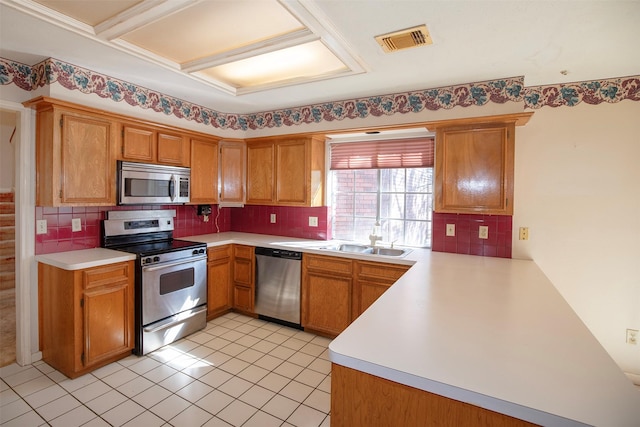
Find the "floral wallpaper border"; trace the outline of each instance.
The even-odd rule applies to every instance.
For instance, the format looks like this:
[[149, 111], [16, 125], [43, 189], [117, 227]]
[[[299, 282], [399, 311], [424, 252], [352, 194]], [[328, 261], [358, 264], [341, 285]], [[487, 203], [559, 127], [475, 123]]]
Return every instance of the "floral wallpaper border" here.
[[450, 109], [457, 106], [466, 107], [472, 105], [481, 106], [489, 103], [524, 102], [524, 108], [537, 109], [544, 107], [574, 106], [582, 102], [589, 104], [613, 103], [628, 99], [640, 102], [640, 76], [626, 77], [573, 83], [525, 87], [523, 76], [401, 93], [330, 102], [266, 112], [247, 114], [224, 113], [167, 95], [58, 60], [50, 58], [32, 66], [0, 58], [0, 85], [14, 84], [21, 89], [29, 91], [57, 82], [66, 89], [92, 94], [118, 102], [124, 101], [130, 105], [159, 112], [222, 129], [241, 130], [250, 130], [350, 119], [409, 113], [430, 110]]

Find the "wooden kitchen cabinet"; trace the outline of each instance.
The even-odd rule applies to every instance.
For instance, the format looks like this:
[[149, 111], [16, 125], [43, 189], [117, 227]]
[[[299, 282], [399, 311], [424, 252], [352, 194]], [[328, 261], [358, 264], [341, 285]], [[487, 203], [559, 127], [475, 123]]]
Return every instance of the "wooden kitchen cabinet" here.
[[190, 203], [195, 204], [214, 204], [218, 202], [218, 141], [215, 139], [195, 138], [191, 138], [191, 186]]
[[93, 110], [76, 109], [65, 103], [59, 103], [49, 98], [41, 97], [24, 104], [36, 109], [36, 206], [114, 206], [116, 201], [114, 148], [115, 144], [115, 123], [110, 119]]
[[222, 204], [232, 204], [241, 205], [245, 203], [246, 159], [246, 145], [244, 141], [240, 140], [224, 140], [219, 142], [220, 148], [219, 177], [219, 202]]
[[167, 130], [160, 127], [146, 126], [140, 124], [124, 122], [122, 125], [121, 137], [122, 137], [120, 154], [122, 160], [147, 163], [162, 164], [173, 166], [187, 167], [190, 166], [190, 160], [189, 152], [190, 148], [188, 138], [184, 135], [180, 133]]
[[320, 206], [324, 203], [323, 183], [325, 168], [325, 149], [324, 140], [318, 137], [306, 136], [304, 137], [292, 137], [264, 138], [247, 141], [247, 204], [295, 206]]
[[255, 288], [254, 265], [254, 247], [242, 245], [233, 245], [233, 307], [240, 311], [251, 314], [254, 312], [254, 298]]
[[372, 262], [357, 260], [355, 263], [355, 275], [353, 298], [353, 315], [352, 320], [354, 320], [359, 316], [411, 267], [408, 266], [388, 263]]
[[436, 131], [435, 148], [435, 196], [434, 211], [446, 213], [467, 213], [509, 215], [513, 215], [513, 197], [515, 134], [515, 125], [525, 125], [532, 113], [522, 113], [490, 117], [433, 122], [426, 124], [427, 129]]
[[309, 254], [304, 253], [303, 258], [303, 267], [301, 305], [301, 321], [303, 328], [329, 336], [337, 336], [352, 322], [353, 261], [346, 258]]
[[233, 284], [232, 275], [232, 245], [226, 245], [218, 247], [213, 247], [208, 249], [207, 269], [207, 282], [208, 286], [207, 299], [207, 321], [229, 311], [233, 305], [233, 295], [232, 288]]
[[71, 378], [77, 377], [97, 368], [129, 355], [134, 346], [134, 261], [129, 261], [73, 271], [65, 270], [42, 263], [38, 264], [39, 296], [39, 314], [40, 348], [45, 362]]

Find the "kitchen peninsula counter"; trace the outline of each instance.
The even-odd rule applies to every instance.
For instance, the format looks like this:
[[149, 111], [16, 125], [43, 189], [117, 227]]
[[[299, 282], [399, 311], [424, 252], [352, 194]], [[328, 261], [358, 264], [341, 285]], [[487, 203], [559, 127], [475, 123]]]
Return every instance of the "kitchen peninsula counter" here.
[[[640, 394], [533, 261], [491, 258], [432, 252], [423, 257], [363, 314], [329, 345], [330, 359], [335, 364], [423, 391], [545, 426], [572, 426], [583, 425], [632, 427], [640, 425]], [[348, 415], [350, 421], [364, 418], [336, 411], [332, 394], [332, 425], [358, 425], [338, 422], [341, 417]], [[454, 418], [448, 414], [447, 419], [455, 425]], [[367, 422], [376, 422], [370, 413]], [[340, 411], [350, 411], [341, 406]]]

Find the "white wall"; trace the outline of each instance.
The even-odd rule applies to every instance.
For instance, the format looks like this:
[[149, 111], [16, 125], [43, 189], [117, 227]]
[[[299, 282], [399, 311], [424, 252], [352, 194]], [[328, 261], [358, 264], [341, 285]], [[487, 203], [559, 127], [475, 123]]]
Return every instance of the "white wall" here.
[[9, 143], [12, 134], [16, 128], [16, 113], [0, 110], [0, 192], [6, 192], [13, 191], [15, 186], [15, 178], [14, 180], [15, 170], [14, 166], [15, 158], [15, 149], [17, 142], [18, 134], [14, 135], [13, 142]]
[[[625, 344], [626, 328], [640, 329], [640, 102], [624, 101], [616, 104], [587, 105], [582, 103], [575, 107], [545, 108], [536, 111], [529, 124], [516, 130], [515, 197], [513, 258], [533, 258], [584, 322], [622, 369], [628, 373], [640, 375], [640, 345]], [[520, 226], [529, 227], [530, 237], [528, 241], [518, 241], [517, 231]], [[539, 315], [544, 316], [544, 306]]]

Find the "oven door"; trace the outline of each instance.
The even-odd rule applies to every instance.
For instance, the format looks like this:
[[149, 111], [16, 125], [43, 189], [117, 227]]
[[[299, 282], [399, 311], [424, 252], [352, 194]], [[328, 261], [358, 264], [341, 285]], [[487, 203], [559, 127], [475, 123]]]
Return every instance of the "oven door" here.
[[175, 261], [150, 266], [142, 267], [141, 294], [142, 298], [141, 305], [142, 314], [141, 319], [143, 327], [152, 323], [206, 304], [207, 298], [206, 267], [206, 256]]

